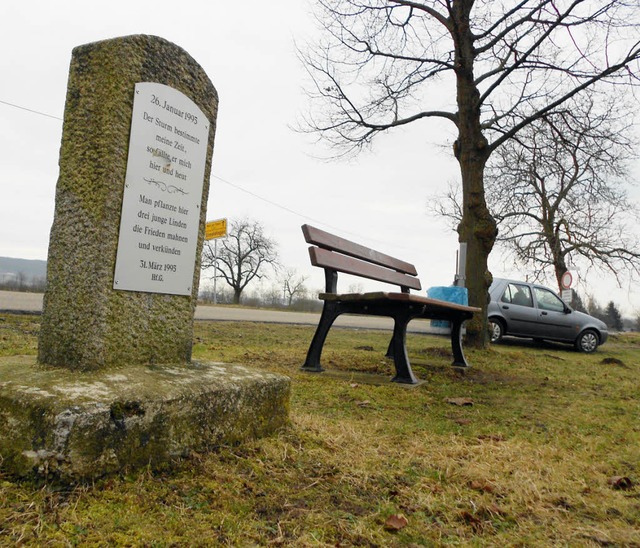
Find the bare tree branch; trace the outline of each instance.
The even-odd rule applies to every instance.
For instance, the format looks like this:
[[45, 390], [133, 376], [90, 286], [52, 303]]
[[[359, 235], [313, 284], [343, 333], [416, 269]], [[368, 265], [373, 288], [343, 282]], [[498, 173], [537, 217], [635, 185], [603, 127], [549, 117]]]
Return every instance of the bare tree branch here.
[[572, 103], [570, 108], [539, 119], [521, 133], [519, 142], [511, 141], [498, 151], [487, 172], [488, 201], [500, 228], [498, 243], [510, 250], [524, 266], [540, 269], [551, 268], [558, 283], [571, 264], [608, 272], [620, 282], [622, 277], [633, 277], [640, 274], [640, 257], [638, 233], [630, 227], [637, 222], [637, 206], [628, 201], [623, 185], [627, 177], [626, 162], [634, 156], [634, 143], [630, 137], [629, 122], [621, 105], [611, 100], [607, 105], [603, 99], [586, 96], [581, 103]]
[[[452, 150], [460, 166], [462, 219], [457, 228], [460, 240], [467, 243], [467, 281], [471, 304], [485, 308], [488, 284], [491, 278], [486, 261], [496, 239], [496, 224], [486, 205], [484, 170], [492, 155], [509, 143], [526, 143], [528, 139], [518, 137], [592, 88], [636, 86], [640, 83], [640, 11], [637, 0], [606, 0], [602, 3], [588, 0], [318, 0], [318, 20], [324, 32], [321, 42], [300, 54], [313, 81], [309, 95], [315, 113], [305, 118], [303, 131], [313, 132], [343, 154], [352, 154], [371, 144], [378, 134], [426, 118], [443, 118], [453, 123], [458, 133]], [[564, 201], [573, 199], [570, 174], [579, 180], [580, 173], [566, 165]], [[475, 345], [483, 336], [483, 324], [473, 320], [467, 329], [468, 337]], [[545, 194], [540, 180], [537, 198], [543, 204]], [[594, 163], [580, 156], [587, 169]], [[535, 216], [532, 210], [526, 210], [529, 217]]]

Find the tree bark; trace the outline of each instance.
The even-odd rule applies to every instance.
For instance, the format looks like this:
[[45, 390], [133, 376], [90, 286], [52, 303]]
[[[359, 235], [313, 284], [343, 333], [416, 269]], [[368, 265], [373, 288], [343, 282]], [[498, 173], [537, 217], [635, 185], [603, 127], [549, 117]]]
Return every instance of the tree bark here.
[[493, 279], [488, 269], [488, 257], [497, 236], [496, 224], [487, 207], [484, 190], [484, 169], [490, 153], [487, 140], [483, 134], [480, 121], [479, 92], [474, 80], [474, 61], [475, 55], [472, 34], [469, 23], [473, 0], [462, 0], [454, 3], [451, 14], [453, 25], [455, 52], [455, 70], [457, 82], [458, 130], [458, 138], [454, 144], [454, 153], [459, 163], [463, 190], [463, 213], [461, 222], [458, 228], [459, 241], [467, 244], [465, 277], [469, 295], [469, 304], [483, 309], [483, 313], [475, 315], [473, 319], [466, 324], [467, 332], [467, 342], [472, 346], [483, 347], [487, 344], [488, 338], [486, 309], [488, 302], [488, 289]]
[[556, 227], [551, 236], [547, 239], [549, 247], [551, 251], [555, 275], [559, 291], [562, 291], [562, 278], [568, 270], [560, 239], [560, 231], [562, 224], [562, 220]]

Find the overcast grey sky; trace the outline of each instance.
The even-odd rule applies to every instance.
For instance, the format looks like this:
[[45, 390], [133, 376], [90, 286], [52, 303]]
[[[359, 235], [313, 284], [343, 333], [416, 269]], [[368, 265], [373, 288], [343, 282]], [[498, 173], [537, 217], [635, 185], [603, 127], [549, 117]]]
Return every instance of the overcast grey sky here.
[[[426, 205], [431, 195], [445, 191], [448, 183], [457, 179], [457, 166], [450, 152], [454, 128], [431, 121], [421, 122], [381, 137], [371, 150], [350, 161], [328, 162], [317, 159], [328, 152], [310, 138], [289, 129], [308, 107], [302, 90], [307, 75], [297, 59], [294, 42], [302, 43], [316, 32], [308, 1], [296, 0], [225, 2], [219, 0], [170, 2], [163, 0], [147, 2], [56, 0], [26, 0], [2, 3], [0, 114], [0, 143], [3, 154], [0, 205], [0, 256], [45, 260], [53, 214], [63, 113], [71, 49], [78, 45], [128, 34], [153, 34], [171, 41], [188, 51], [205, 70], [218, 91], [220, 100], [207, 219], [248, 217], [262, 222], [268, 234], [278, 241], [282, 263], [310, 276], [310, 287], [322, 287], [322, 272], [313, 272], [299, 226], [308, 222], [415, 263], [424, 286], [448, 285], [454, 277], [457, 237], [440, 221], [429, 216]], [[627, 314], [640, 309], [638, 287], [617, 289], [610, 280], [591, 278], [580, 289], [593, 291], [602, 304], [613, 298]], [[505, 264], [496, 253], [491, 258], [493, 275], [525, 277]], [[45, 116], [4, 104], [8, 103], [50, 115]]]

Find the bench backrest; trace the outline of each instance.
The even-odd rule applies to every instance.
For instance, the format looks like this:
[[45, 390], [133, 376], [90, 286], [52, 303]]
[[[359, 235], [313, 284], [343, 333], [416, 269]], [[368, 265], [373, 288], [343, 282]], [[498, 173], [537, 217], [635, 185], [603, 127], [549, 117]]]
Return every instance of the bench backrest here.
[[[407, 292], [411, 289], [420, 290], [421, 286], [415, 266], [411, 264], [316, 228], [305, 224], [302, 229], [306, 242], [313, 244], [318, 247], [310, 247], [309, 252], [312, 265], [324, 268], [326, 272], [341, 272], [400, 286], [403, 292]], [[336, 292], [336, 276], [327, 277], [327, 292]]]

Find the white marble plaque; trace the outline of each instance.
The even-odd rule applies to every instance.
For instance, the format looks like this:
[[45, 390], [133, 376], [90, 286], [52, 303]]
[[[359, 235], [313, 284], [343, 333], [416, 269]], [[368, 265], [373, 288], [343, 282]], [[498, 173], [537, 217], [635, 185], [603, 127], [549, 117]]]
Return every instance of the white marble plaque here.
[[135, 85], [133, 113], [113, 289], [181, 295], [190, 295], [193, 283], [209, 129], [209, 121], [197, 105], [181, 92], [166, 85], [150, 82], [142, 82]]

